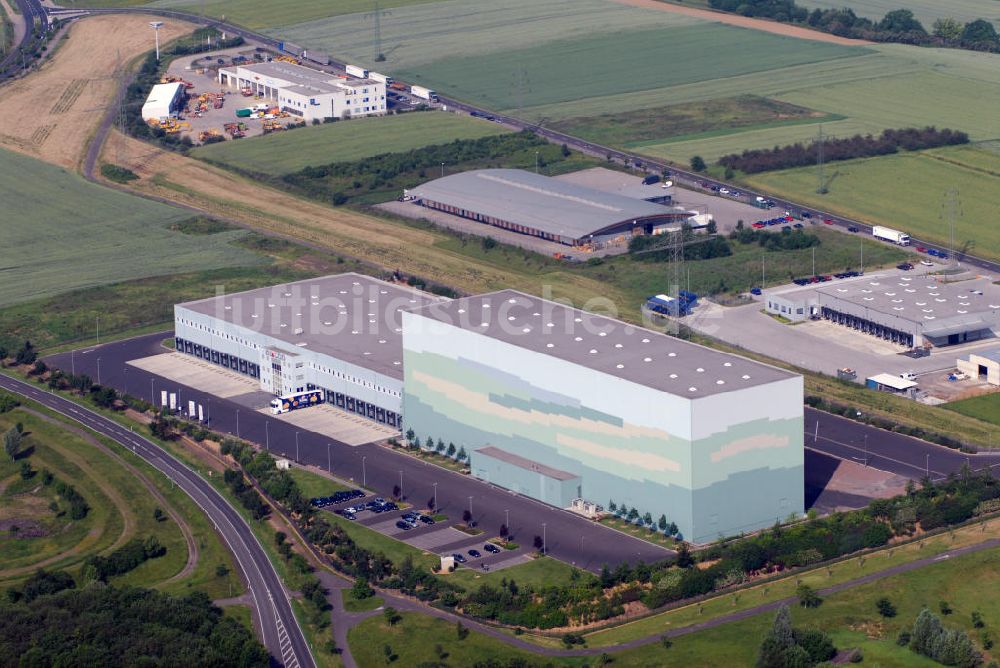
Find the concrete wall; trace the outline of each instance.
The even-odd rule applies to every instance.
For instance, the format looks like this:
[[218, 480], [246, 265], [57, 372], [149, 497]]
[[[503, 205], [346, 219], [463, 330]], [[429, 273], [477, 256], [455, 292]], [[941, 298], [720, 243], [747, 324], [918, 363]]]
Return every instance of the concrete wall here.
[[573, 499], [577, 498], [581, 482], [579, 478], [565, 479], [556, 479], [539, 472], [512, 465], [488, 455], [481, 450], [472, 452], [470, 456], [471, 474], [480, 479], [555, 506], [563, 508], [569, 507]]
[[763, 296], [766, 312], [783, 317], [794, 322], [808, 320], [811, 313], [811, 305], [816, 303], [816, 297], [797, 296], [792, 298], [765, 292]]
[[422, 440], [431, 437], [464, 446], [470, 452], [490, 444], [530, 460], [581, 476], [581, 497], [607, 507], [610, 500], [676, 522], [685, 537], [700, 542], [773, 524], [775, 519], [803, 511], [802, 382], [799, 377], [692, 401], [413, 314], [403, 313], [405, 429], [411, 427]]
[[975, 379], [980, 377], [980, 366], [986, 366], [986, 376], [985, 380], [988, 384], [995, 385], [1000, 385], [1000, 362], [973, 353], [966, 359], [957, 359], [957, 369]]

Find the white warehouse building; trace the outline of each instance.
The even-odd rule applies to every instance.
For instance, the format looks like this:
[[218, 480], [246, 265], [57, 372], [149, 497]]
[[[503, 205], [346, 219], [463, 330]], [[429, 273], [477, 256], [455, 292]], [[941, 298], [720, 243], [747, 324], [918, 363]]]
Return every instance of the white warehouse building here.
[[359, 274], [347, 273], [226, 295], [175, 305], [175, 349], [259, 380], [261, 390], [279, 396], [318, 389], [324, 392], [324, 402], [397, 429], [402, 425], [402, 356], [401, 311], [434, 303], [441, 298]]
[[182, 82], [174, 82], [154, 85], [149, 94], [141, 110], [141, 115], [144, 121], [154, 121], [169, 117], [176, 116], [184, 96], [185, 88]]
[[253, 94], [273, 103], [283, 110], [300, 117], [307, 121], [335, 118], [339, 119], [362, 116], [382, 115], [386, 114], [386, 91], [384, 82], [341, 76], [285, 62], [274, 61], [220, 68], [217, 79], [222, 86], [242, 90], [250, 89]]

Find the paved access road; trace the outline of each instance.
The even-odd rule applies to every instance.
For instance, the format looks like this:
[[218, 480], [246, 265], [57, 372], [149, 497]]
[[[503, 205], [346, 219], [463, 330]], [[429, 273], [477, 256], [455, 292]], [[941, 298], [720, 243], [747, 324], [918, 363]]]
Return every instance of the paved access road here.
[[933, 479], [940, 479], [951, 473], [958, 472], [965, 464], [976, 471], [1000, 465], [1000, 453], [992, 452], [969, 454], [908, 436], [876, 428], [845, 418], [805, 407], [805, 446], [841, 459], [852, 461], [917, 480], [929, 475]]
[[604, 562], [612, 566], [622, 562], [654, 562], [671, 556], [674, 552], [613, 530], [580, 516], [375, 444], [349, 446], [318, 433], [304, 430], [275, 417], [127, 365], [130, 360], [164, 352], [160, 342], [173, 333], [168, 331], [45, 358], [50, 366], [90, 375], [94, 380], [159, 404], [161, 389], [179, 393], [179, 405], [186, 407], [190, 399], [206, 407], [211, 428], [267, 446], [274, 454], [327, 469], [341, 478], [354, 481], [388, 496], [397, 485], [409, 502], [422, 507], [434, 497], [436, 485], [438, 510], [454, 518], [471, 508], [473, 518], [486, 533], [483, 538], [497, 534], [501, 525], [508, 522], [514, 542], [531, 547], [536, 536], [543, 537], [550, 556], [597, 573]]
[[264, 643], [275, 661], [287, 668], [311, 668], [316, 665], [278, 575], [264, 550], [241, 515], [206, 481], [157, 445], [113, 421], [68, 400], [31, 384], [0, 374], [0, 387], [28, 398], [49, 408], [120, 444], [148, 462], [186, 492], [210, 519], [234, 556], [249, 590], [257, 617], [257, 627], [262, 631]]

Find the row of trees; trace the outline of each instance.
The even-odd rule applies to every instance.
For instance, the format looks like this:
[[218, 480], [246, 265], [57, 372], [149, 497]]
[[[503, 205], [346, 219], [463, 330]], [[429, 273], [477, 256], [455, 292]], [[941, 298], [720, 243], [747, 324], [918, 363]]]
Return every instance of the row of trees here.
[[8, 590], [6, 600], [0, 603], [0, 645], [4, 651], [4, 663], [25, 666], [86, 665], [99, 666], [136, 665], [193, 666], [217, 666], [221, 668], [266, 668], [269, 664], [269, 655], [249, 629], [214, 606], [206, 593], [196, 592], [184, 597], [176, 597], [153, 590], [129, 587], [119, 588], [98, 583], [77, 589], [74, 579], [68, 573], [39, 570], [19, 588]]
[[781, 606], [771, 627], [765, 636], [759, 650], [756, 664], [757, 668], [808, 668], [832, 659], [838, 654], [836, 648], [829, 636], [821, 630], [798, 628], [792, 626], [788, 606]]
[[[858, 134], [847, 138], [823, 140], [822, 151], [826, 161], [838, 161], [898, 153], [900, 149], [911, 151], [969, 143], [969, 136], [964, 132], [928, 126], [924, 128], [886, 129], [878, 136]], [[766, 149], [745, 150], [741, 153], [728, 154], [719, 158], [718, 163], [728, 169], [735, 170], [748, 174], [817, 164], [820, 151], [820, 143], [815, 141], [808, 144], [797, 143]]]
[[744, 245], [756, 244], [767, 250], [778, 251], [799, 250], [821, 245], [821, 240], [817, 235], [806, 233], [802, 229], [792, 230], [782, 230], [782, 234], [775, 234], [749, 227], [745, 227], [739, 222], [737, 226], [729, 235], [729, 239], [736, 241]]
[[709, 6], [718, 10], [753, 17], [760, 17], [803, 26], [844, 37], [882, 42], [890, 42], [929, 46], [960, 48], [981, 51], [1000, 51], [1000, 36], [991, 22], [982, 18], [964, 24], [952, 18], [937, 18], [929, 32], [909, 9], [890, 10], [878, 21], [860, 17], [852, 9], [815, 9], [811, 11], [791, 0], [709, 0]]

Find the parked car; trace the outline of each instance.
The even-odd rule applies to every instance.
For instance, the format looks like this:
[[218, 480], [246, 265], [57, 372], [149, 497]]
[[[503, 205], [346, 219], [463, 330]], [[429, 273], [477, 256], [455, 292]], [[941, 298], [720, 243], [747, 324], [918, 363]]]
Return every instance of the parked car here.
[[761, 295], [762, 291], [760, 287], [752, 287], [750, 291], [752, 295]]
[[904, 271], [908, 271], [913, 269], [913, 265], [911, 263], [905, 262], [898, 265], [897, 264], [897, 269], [903, 270]]
[[462, 554], [458, 553], [454, 553], [451, 555], [457, 563], [466, 563], [466, 559], [465, 558]]
[[431, 517], [427, 515], [419, 515], [419, 521], [425, 524], [430, 525], [434, 524], [435, 520]]
[[926, 247], [918, 246], [914, 249], [918, 252], [923, 253], [927, 253], [928, 249]]
[[793, 226], [794, 228], [799, 229], [803, 229], [804, 227], [805, 226], [801, 223], [795, 223]]
[[410, 524], [400, 518], [395, 524], [396, 527], [403, 530], [409, 530], [412, 528]]
[[934, 262], [924, 259], [923, 258], [920, 262], [921, 265], [932, 267], [934, 266]]
[[501, 548], [491, 543], [488, 543], [483, 546], [484, 550], [492, 554], [496, 554], [501, 552]]
[[482, 555], [482, 553], [475, 549], [470, 549], [469, 551], [468, 549], [468, 554], [473, 558], [480, 558]]
[[830, 225], [834, 225], [834, 221], [833, 220], [829, 218], [825, 218], [823, 221], [825, 224]]
[[855, 233], [859, 232], [859, 228], [856, 226], [850, 226], [846, 229], [850, 232]]

